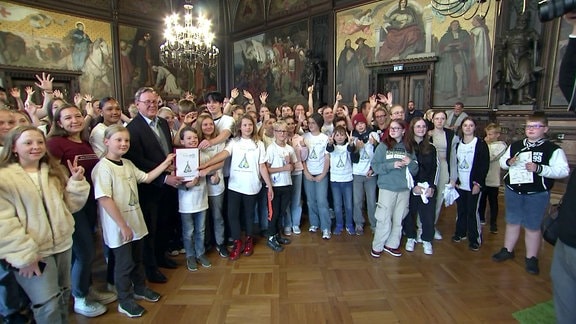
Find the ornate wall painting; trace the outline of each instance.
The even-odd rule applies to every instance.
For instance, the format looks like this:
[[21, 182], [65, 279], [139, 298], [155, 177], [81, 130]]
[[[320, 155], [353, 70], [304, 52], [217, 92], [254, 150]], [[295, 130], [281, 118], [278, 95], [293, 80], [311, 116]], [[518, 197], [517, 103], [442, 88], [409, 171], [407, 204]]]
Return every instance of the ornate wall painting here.
[[310, 2], [316, 2], [318, 1], [304, 0], [270, 0], [269, 5], [268, 18], [276, 18], [299, 12], [306, 9], [310, 6]]
[[119, 25], [120, 57], [120, 75], [122, 82], [122, 90], [125, 106], [133, 102], [133, 96], [138, 88], [145, 86], [155, 87], [161, 97], [170, 100], [176, 98], [180, 98], [184, 91], [188, 91], [200, 98], [208, 92], [213, 91], [217, 88], [217, 68], [199, 67], [193, 69], [181, 68], [163, 65], [159, 58], [159, 44], [164, 41], [160, 33], [123, 25]]
[[558, 82], [559, 78], [558, 75], [561, 62], [565, 52], [566, 47], [568, 43], [568, 37], [573, 27], [562, 18], [560, 24], [559, 38], [557, 44], [555, 57], [554, 62], [553, 74], [553, 78], [551, 82], [551, 89], [550, 93], [549, 106], [553, 108], [558, 108], [563, 109], [568, 106], [568, 102], [562, 93], [559, 87]]
[[[336, 88], [343, 96], [345, 102], [349, 102], [355, 93], [360, 100], [368, 97], [370, 93], [368, 88], [369, 72], [363, 64], [439, 56], [439, 60], [435, 67], [435, 75], [433, 100], [434, 106], [450, 106], [457, 101], [462, 101], [468, 106], [487, 107], [491, 88], [492, 50], [494, 39], [495, 20], [493, 9], [485, 19], [448, 19], [432, 12], [427, 0], [384, 0], [341, 11], [336, 13], [336, 43], [335, 48], [336, 78], [335, 82]], [[467, 47], [461, 51], [451, 50], [458, 47], [448, 32], [451, 23], [460, 26], [459, 33], [463, 37], [462, 46]]]
[[[0, 64], [33, 68], [38, 68], [39, 73], [44, 69], [54, 69], [80, 71], [84, 74], [80, 78], [80, 88], [83, 93], [89, 93], [96, 97], [108, 96], [114, 93], [112, 57], [111, 28], [109, 23], [22, 6], [6, 2], [0, 2]], [[68, 94], [70, 100], [74, 94]]]
[[305, 103], [308, 99], [302, 95], [301, 77], [306, 61], [306, 51], [308, 47], [308, 21], [302, 21], [234, 42], [233, 63], [234, 67], [233, 76], [233, 87], [249, 91], [256, 99], [261, 92], [269, 92], [268, 104], [273, 107], [283, 102], [296, 103]]
[[265, 21], [264, 5], [262, 0], [239, 0], [237, 8], [234, 17], [234, 30], [238, 31], [261, 24]]

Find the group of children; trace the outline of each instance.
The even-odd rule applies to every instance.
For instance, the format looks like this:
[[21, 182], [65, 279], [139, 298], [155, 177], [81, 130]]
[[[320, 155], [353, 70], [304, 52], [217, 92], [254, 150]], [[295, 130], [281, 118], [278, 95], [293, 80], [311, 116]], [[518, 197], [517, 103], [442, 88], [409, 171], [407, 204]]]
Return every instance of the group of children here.
[[[359, 113], [352, 118], [353, 131], [338, 125], [330, 136], [322, 133], [323, 117], [314, 113], [307, 117], [308, 132], [301, 135], [294, 131], [295, 117], [277, 120], [269, 125], [273, 131], [273, 137], [265, 143], [259, 138], [256, 119], [247, 114], [238, 118], [234, 137], [216, 151], [213, 146], [200, 148], [202, 142], [214, 134], [204, 129], [204, 120], [215, 122], [210, 116], [199, 115], [197, 128], [185, 126], [176, 134], [183, 148], [199, 148], [200, 157], [197, 177], [178, 186], [179, 208], [182, 224], [182, 235], [189, 271], [196, 271], [198, 262], [204, 267], [211, 267], [204, 248], [207, 212], [211, 209], [211, 193], [224, 189], [222, 170], [225, 160], [229, 158], [228, 199], [228, 219], [233, 247], [223, 255], [233, 260], [254, 252], [254, 217], [259, 192], [266, 194], [267, 246], [278, 253], [291, 241], [280, 234], [300, 233], [300, 215], [294, 217], [293, 201], [300, 199], [298, 175], [302, 179], [308, 205], [309, 233], [321, 230], [323, 239], [346, 232], [350, 235], [363, 235], [365, 219], [362, 207], [366, 201], [368, 221], [374, 233], [370, 255], [378, 258], [383, 251], [399, 257], [402, 232], [407, 236], [405, 251], [413, 252], [416, 242], [423, 241], [424, 254], [432, 254], [438, 185], [438, 157], [425, 120], [417, 116], [408, 124], [402, 120], [392, 120], [383, 134], [372, 133], [365, 116]], [[74, 227], [70, 212], [78, 209], [79, 202], [70, 199], [85, 200], [87, 193], [82, 168], [74, 161], [67, 161], [71, 176], [67, 178], [48, 154], [44, 134], [35, 127], [20, 126], [11, 132], [0, 155], [0, 172], [7, 175], [17, 170], [30, 180], [30, 186], [21, 186], [19, 182], [3, 181], [0, 188], [2, 208], [2, 258], [18, 272], [17, 278], [34, 305], [45, 305], [33, 311], [40, 322], [64, 322], [67, 310], [59, 300], [66, 299], [66, 292], [61, 290], [69, 282], [71, 237], [64, 237]], [[506, 226], [505, 247], [492, 257], [497, 262], [515, 257], [513, 250], [522, 226], [526, 231], [526, 270], [531, 273], [538, 273], [539, 224], [554, 180], [568, 175], [568, 165], [563, 150], [544, 138], [548, 127], [546, 117], [535, 115], [527, 119], [525, 139], [508, 146], [498, 140], [499, 127], [492, 124], [487, 127], [484, 141], [475, 135], [476, 123], [470, 117], [463, 120], [461, 135], [450, 157], [449, 184], [458, 189], [458, 216], [453, 242], [459, 242], [468, 237], [470, 250], [476, 251], [480, 248], [482, 236], [477, 208], [479, 197], [486, 196], [490, 204], [490, 231], [496, 234], [497, 201], [500, 167], [508, 171], [505, 178]], [[124, 126], [113, 124], [104, 129], [102, 157], [91, 172], [95, 198], [98, 203], [104, 241], [115, 256], [114, 274], [120, 312], [132, 317], [142, 316], [144, 310], [135, 300], [159, 301], [160, 295], [146, 287], [140, 240], [148, 233], [139, 204], [137, 184], [151, 182], [171, 166], [175, 155], [169, 154], [164, 162], [148, 173], [142, 172], [123, 156], [130, 148], [130, 134]], [[62, 241], [55, 240], [53, 223], [49, 220], [38, 233], [23, 225], [56, 218]], [[34, 216], [18, 199], [38, 195], [39, 199], [35, 207], [42, 216]], [[328, 205], [328, 185], [332, 193], [335, 221], [333, 227]], [[51, 303], [61, 303], [60, 308], [45, 310]], [[57, 109], [56, 122], [60, 122], [59, 113], [67, 107]], [[48, 235], [47, 228], [52, 228], [51, 242]], [[40, 287], [43, 294], [35, 293]]]

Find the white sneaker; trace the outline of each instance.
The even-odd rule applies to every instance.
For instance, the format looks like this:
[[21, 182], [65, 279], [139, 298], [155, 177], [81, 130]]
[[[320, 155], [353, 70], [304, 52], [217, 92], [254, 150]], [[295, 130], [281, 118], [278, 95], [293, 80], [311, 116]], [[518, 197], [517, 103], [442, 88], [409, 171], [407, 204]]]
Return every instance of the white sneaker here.
[[109, 291], [99, 291], [95, 289], [92, 287], [90, 287], [88, 297], [88, 299], [99, 303], [104, 305], [109, 304], [117, 300], [117, 294], [113, 292]]
[[438, 231], [440, 230], [435, 229], [434, 238], [436, 240], [442, 240], [443, 238], [440, 232]]
[[314, 233], [316, 233], [318, 229], [318, 227], [316, 226], [310, 226], [309, 228], [309, 232]]
[[287, 236], [291, 236], [292, 232], [291, 227], [284, 227], [284, 235]]
[[331, 238], [331, 233], [329, 229], [324, 229], [326, 230], [322, 230], [322, 239], [326, 239], [327, 240]]
[[417, 243], [421, 243], [423, 242], [421, 237], [422, 233], [422, 229], [420, 228], [418, 228], [417, 231], [416, 241]]
[[432, 243], [427, 241], [424, 241], [423, 244], [424, 254], [428, 255], [432, 255], [433, 254], [433, 250]]
[[413, 252], [415, 247], [416, 240], [412, 238], [408, 238], [405, 245], [405, 250], [408, 252]]
[[301, 234], [301, 230], [299, 226], [292, 226], [292, 232], [297, 235]]
[[97, 302], [91, 301], [86, 298], [82, 298], [74, 297], [74, 311], [79, 314], [90, 318], [99, 316], [103, 314], [107, 311], [107, 308], [103, 305]]

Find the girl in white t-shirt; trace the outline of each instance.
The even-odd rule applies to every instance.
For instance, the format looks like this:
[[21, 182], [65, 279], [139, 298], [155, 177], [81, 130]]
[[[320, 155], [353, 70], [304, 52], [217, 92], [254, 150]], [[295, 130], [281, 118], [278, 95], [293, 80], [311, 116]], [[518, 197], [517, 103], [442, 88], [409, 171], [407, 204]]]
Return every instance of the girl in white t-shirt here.
[[[268, 189], [269, 199], [273, 199], [273, 190], [266, 165], [266, 154], [263, 142], [258, 139], [255, 120], [247, 114], [240, 119], [240, 124], [236, 131], [236, 136], [226, 145], [225, 149], [206, 162], [199, 166], [200, 175], [204, 176], [212, 172], [218, 163], [231, 156], [230, 175], [228, 186], [228, 220], [234, 245], [230, 255], [230, 260], [237, 260], [242, 252], [246, 256], [252, 255], [254, 247], [253, 236], [253, 218], [257, 195], [262, 185], [261, 179], [265, 182]], [[244, 215], [246, 239], [244, 245], [241, 239], [240, 212]]]
[[323, 119], [320, 114], [314, 113], [308, 119], [309, 132], [304, 134], [304, 142], [309, 151], [308, 157], [303, 164], [304, 170], [304, 189], [306, 193], [309, 219], [310, 223], [309, 232], [315, 233], [320, 227], [322, 231], [322, 239], [330, 239], [331, 235], [331, 223], [328, 206], [328, 188], [329, 182], [327, 176], [330, 164], [330, 155], [326, 150], [326, 146], [328, 142], [328, 136], [320, 132], [323, 125]]
[[144, 299], [148, 301], [155, 302], [160, 299], [160, 294], [146, 287], [144, 269], [142, 261], [142, 245], [141, 240], [148, 232], [139, 203], [137, 183], [150, 183], [159, 176], [171, 165], [175, 154], [169, 154], [164, 162], [148, 173], [141, 171], [129, 160], [122, 158], [130, 146], [130, 136], [128, 130], [120, 125], [112, 125], [107, 128], [104, 134], [105, 156], [97, 163], [92, 172], [95, 197], [98, 202], [104, 241], [114, 254], [116, 262], [114, 268], [115, 283], [118, 294], [118, 311], [130, 317], [139, 317], [144, 313], [145, 309], [136, 303], [134, 299]]
[[[343, 232], [344, 222], [343, 212], [345, 212], [345, 223], [347, 232], [351, 235], [356, 234], [353, 222], [353, 216], [352, 212], [353, 206], [352, 202], [353, 190], [353, 186], [352, 163], [350, 153], [354, 151], [354, 147], [348, 144], [350, 137], [345, 128], [341, 126], [336, 126], [327, 146], [327, 151], [330, 152], [330, 184], [334, 205], [334, 209], [336, 221], [336, 226], [334, 230], [334, 235], [339, 235]], [[344, 211], [341, 209], [344, 204]]]
[[294, 149], [290, 145], [286, 144], [287, 134], [287, 124], [283, 121], [278, 121], [273, 124], [273, 129], [275, 141], [269, 145], [266, 151], [266, 163], [273, 187], [275, 195], [272, 201], [272, 212], [268, 217], [269, 222], [268, 227], [268, 237], [267, 246], [278, 253], [284, 249], [281, 245], [290, 243], [289, 239], [281, 237], [280, 230], [282, 227], [282, 216], [288, 207], [291, 201], [292, 183], [291, 173], [297, 160]]

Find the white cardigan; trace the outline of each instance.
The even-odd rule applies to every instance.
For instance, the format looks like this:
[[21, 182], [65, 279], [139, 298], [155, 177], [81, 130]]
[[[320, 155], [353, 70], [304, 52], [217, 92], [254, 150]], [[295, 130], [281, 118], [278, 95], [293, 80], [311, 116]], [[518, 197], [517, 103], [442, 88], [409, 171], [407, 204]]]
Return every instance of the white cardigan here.
[[39, 258], [59, 253], [71, 248], [74, 229], [74, 220], [71, 213], [79, 210], [84, 206], [89, 194], [90, 186], [86, 180], [79, 181], [68, 179], [65, 194], [59, 190], [58, 179], [48, 177], [49, 166], [43, 162], [40, 169], [41, 192], [25, 170], [17, 162], [6, 167], [0, 168], [0, 259], [5, 260], [16, 268], [21, 268], [30, 264]]

